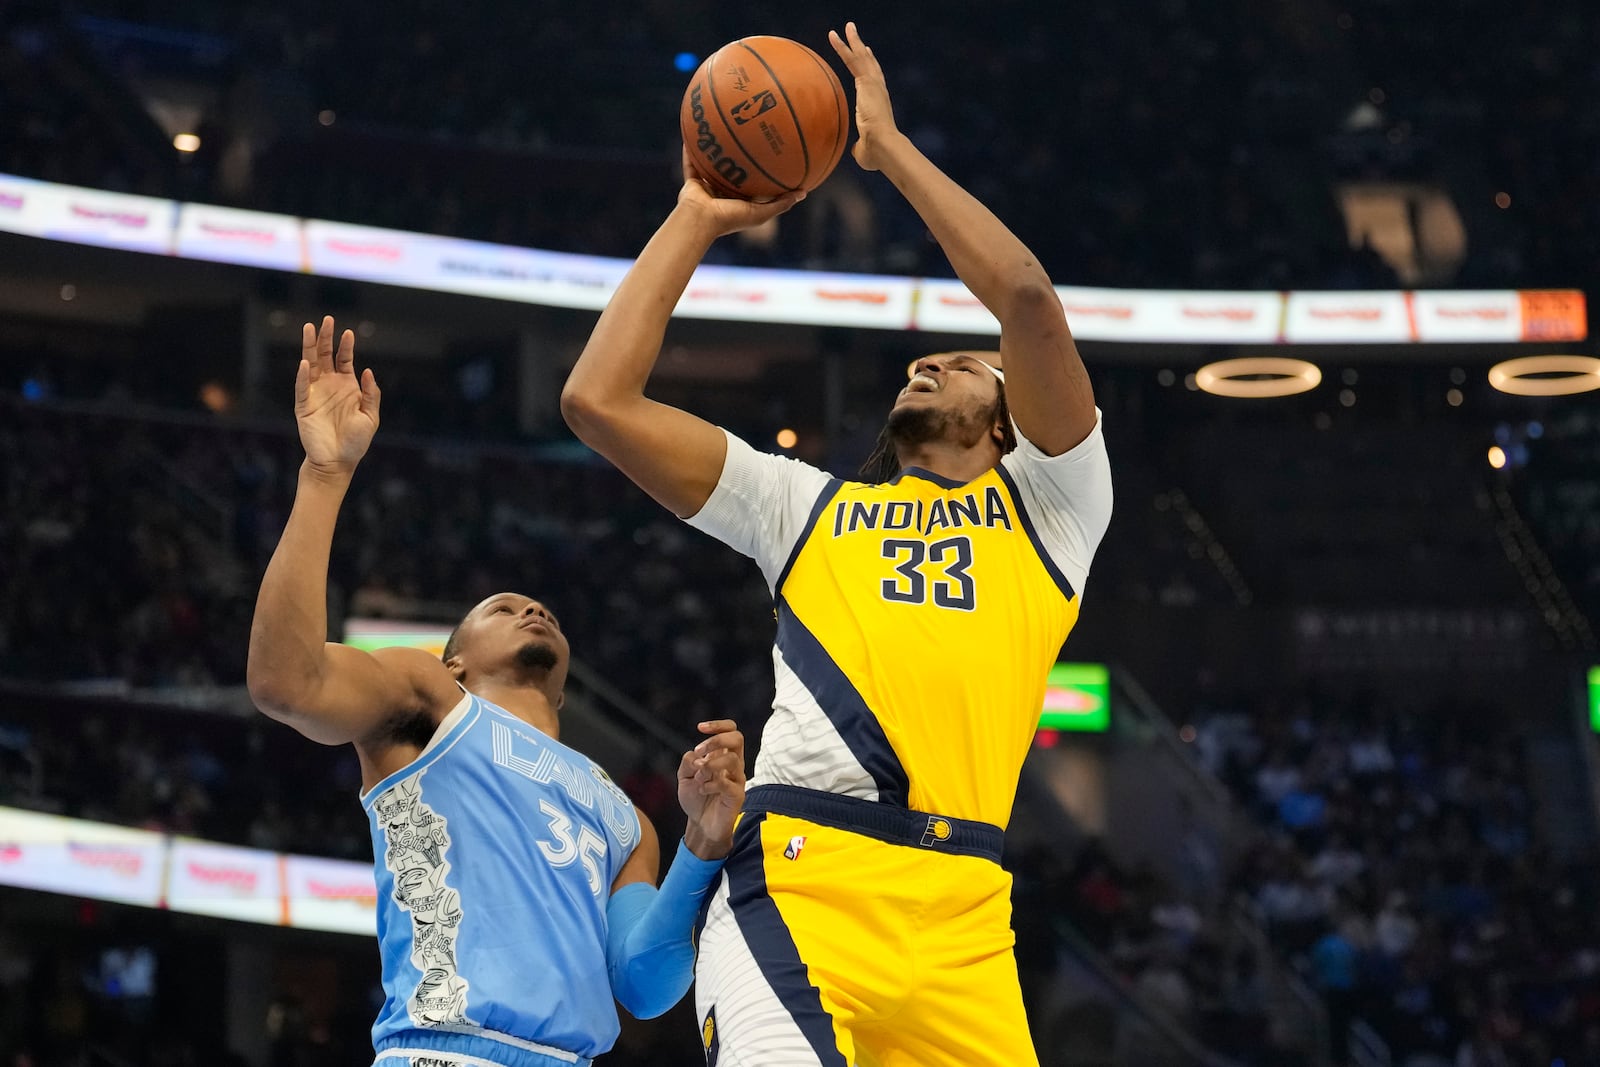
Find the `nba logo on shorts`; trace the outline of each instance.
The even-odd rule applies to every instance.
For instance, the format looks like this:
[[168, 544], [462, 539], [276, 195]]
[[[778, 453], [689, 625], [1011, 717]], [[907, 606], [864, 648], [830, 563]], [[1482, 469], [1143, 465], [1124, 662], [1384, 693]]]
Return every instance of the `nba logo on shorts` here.
[[785, 858], [792, 861], [797, 859], [806, 842], [806, 837], [802, 835], [797, 835], [790, 838], [784, 853]]

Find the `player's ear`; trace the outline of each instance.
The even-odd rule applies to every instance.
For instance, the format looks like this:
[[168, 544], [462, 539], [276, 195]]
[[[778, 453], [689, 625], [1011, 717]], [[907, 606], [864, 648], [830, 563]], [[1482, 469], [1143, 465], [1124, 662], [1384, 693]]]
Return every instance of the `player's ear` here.
[[1003, 453], [1006, 445], [1006, 429], [1002, 419], [996, 419], [992, 425], [990, 435], [992, 440]]
[[457, 682], [464, 682], [466, 674], [466, 669], [459, 654], [444, 661], [446, 667]]

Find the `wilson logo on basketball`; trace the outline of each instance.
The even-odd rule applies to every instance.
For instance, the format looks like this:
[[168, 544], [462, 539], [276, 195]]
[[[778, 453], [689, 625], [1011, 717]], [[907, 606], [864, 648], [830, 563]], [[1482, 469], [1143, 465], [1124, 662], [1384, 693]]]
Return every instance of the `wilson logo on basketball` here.
[[701, 85], [696, 84], [691, 91], [691, 115], [696, 131], [696, 147], [710, 161], [716, 173], [736, 188], [742, 186], [748, 179], [748, 172], [728, 158], [724, 148], [716, 137], [706, 116]]

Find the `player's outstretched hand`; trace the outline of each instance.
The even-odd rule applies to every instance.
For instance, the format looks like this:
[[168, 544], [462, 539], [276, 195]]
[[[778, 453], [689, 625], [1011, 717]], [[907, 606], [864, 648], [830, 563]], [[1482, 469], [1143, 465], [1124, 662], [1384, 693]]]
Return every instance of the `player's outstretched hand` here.
[[699, 723], [699, 731], [710, 736], [682, 757], [678, 773], [678, 793], [680, 804], [688, 818], [684, 841], [700, 859], [718, 859], [726, 856], [731, 847], [734, 824], [744, 800], [745, 780], [744, 736], [731, 719]]
[[843, 38], [837, 31], [829, 31], [830, 42], [855, 80], [856, 98], [855, 113], [858, 138], [853, 149], [853, 156], [863, 169], [871, 171], [880, 169], [879, 152], [882, 146], [900, 135], [895, 121], [883, 70], [870, 48], [862, 40], [854, 22], [847, 22]]
[[693, 209], [700, 214], [715, 228], [716, 236], [723, 236], [758, 226], [789, 210], [806, 197], [806, 192], [793, 193], [770, 201], [762, 202], [739, 198], [715, 196], [699, 174], [685, 145], [682, 154], [684, 181], [678, 197], [679, 204]]
[[366, 453], [379, 423], [380, 392], [371, 368], [366, 368], [358, 379], [353, 367], [354, 333], [346, 329], [335, 352], [333, 316], [325, 316], [319, 330], [307, 322], [302, 331], [302, 353], [295, 384], [295, 411], [300, 437], [310, 466], [323, 473], [349, 473]]

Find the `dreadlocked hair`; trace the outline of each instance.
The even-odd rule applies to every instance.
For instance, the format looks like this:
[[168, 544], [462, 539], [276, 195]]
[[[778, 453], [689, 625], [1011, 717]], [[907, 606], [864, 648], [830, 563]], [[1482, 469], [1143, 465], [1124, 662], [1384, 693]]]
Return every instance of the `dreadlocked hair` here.
[[[858, 474], [862, 481], [868, 484], [881, 484], [891, 480], [902, 470], [897, 450], [886, 423], [879, 435], [872, 452], [859, 469]], [[1015, 430], [1009, 411], [1004, 383], [998, 383], [998, 392], [993, 414], [993, 421], [999, 422], [1002, 432], [1001, 453], [1006, 455], [1017, 447]]]

